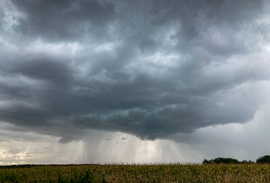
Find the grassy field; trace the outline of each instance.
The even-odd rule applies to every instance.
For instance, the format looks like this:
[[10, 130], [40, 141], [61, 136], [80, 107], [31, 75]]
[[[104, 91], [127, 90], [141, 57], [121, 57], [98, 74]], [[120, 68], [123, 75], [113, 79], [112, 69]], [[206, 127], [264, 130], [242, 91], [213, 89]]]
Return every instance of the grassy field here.
[[67, 165], [63, 166], [57, 165], [31, 166], [29, 165], [9, 167], [9, 166], [0, 167], [0, 183], [9, 182], [60, 182], [77, 182], [75, 183], [84, 182], [244, 182], [270, 182], [270, 165], [250, 164], [224, 165], [220, 164], [218, 165], [214, 164], [206, 165], [183, 165], [177, 164], [161, 165]]

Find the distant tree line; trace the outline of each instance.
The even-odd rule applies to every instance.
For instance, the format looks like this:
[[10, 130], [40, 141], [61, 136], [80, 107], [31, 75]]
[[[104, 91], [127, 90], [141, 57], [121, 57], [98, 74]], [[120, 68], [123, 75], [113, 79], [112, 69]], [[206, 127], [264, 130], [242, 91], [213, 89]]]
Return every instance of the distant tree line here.
[[[203, 164], [250, 164], [255, 163], [255, 162], [251, 161], [252, 160], [246, 161], [248, 160], [238, 161], [237, 159], [229, 158], [224, 158], [220, 157], [218, 158], [217, 158], [209, 160], [205, 159], [203, 162]], [[260, 157], [256, 160], [256, 163], [258, 163], [259, 164], [266, 163], [270, 163], [270, 155], [266, 155], [261, 157]]]

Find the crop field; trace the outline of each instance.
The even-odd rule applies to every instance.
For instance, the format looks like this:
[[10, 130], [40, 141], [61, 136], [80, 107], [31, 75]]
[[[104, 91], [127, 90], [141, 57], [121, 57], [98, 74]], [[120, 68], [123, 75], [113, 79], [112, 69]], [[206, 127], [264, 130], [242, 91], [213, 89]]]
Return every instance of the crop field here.
[[193, 165], [169, 164], [165, 165], [159, 164], [154, 164], [152, 165], [33, 165], [11, 166], [4, 166], [0, 167], [0, 183], [11, 182], [56, 182], [60, 183], [69, 182], [77, 182], [75, 183], [84, 182], [246, 182], [270, 182], [270, 164], [234, 164], [227, 165], [223, 164]]

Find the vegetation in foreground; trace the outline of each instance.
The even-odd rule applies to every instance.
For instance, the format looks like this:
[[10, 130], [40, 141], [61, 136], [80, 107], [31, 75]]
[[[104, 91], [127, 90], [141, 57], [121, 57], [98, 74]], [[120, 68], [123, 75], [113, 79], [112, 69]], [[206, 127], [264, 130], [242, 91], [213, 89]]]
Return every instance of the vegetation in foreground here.
[[75, 183], [84, 182], [261, 182], [270, 182], [270, 164], [253, 164], [214, 164], [192, 165], [171, 164], [165, 165], [158, 164], [154, 165], [63, 165], [47, 165], [41, 166], [43, 165], [4, 166], [0, 167], [0, 182], [4, 183], [5, 182], [56, 182], [60, 183], [69, 182], [77, 182]]

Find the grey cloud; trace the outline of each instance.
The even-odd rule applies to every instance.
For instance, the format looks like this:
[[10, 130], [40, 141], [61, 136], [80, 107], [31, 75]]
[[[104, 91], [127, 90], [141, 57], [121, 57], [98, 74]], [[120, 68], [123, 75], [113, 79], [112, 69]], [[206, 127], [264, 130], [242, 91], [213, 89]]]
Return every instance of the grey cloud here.
[[[12, 55], [9, 46], [3, 46], [0, 55], [8, 55], [9, 62], [0, 57], [0, 75], [1, 79], [0, 88], [0, 120], [20, 126], [17, 130], [28, 131], [62, 137], [59, 142], [64, 143], [83, 138], [86, 130], [93, 129], [112, 131], [120, 131], [133, 134], [143, 139], [165, 138], [174, 133], [191, 133], [202, 127], [232, 123], [244, 123], [252, 119], [264, 101], [257, 99], [258, 92], [251, 92], [253, 83], [270, 79], [264, 58], [258, 52], [263, 50], [264, 42], [259, 39], [259, 34], [266, 34], [267, 27], [256, 23], [257, 18], [266, 14], [263, 10], [263, 1], [236, 1], [150, 1], [126, 2], [118, 1], [82, 1], [12, 1], [18, 10], [26, 14], [20, 20], [13, 34], [24, 37], [21, 44], [14, 46]], [[12, 45], [15, 41], [11, 37], [11, 33], [4, 33], [0, 36]], [[33, 46], [37, 38], [42, 38], [39, 45]], [[255, 63], [254, 58], [262, 60]], [[58, 50], [49, 50], [50, 46]], [[248, 66], [251, 61], [255, 66]]]
[[[49, 59], [44, 58], [43, 60], [41, 57], [41, 60], [35, 60], [25, 61], [27, 62], [22, 61], [14, 66], [14, 67], [10, 72], [12, 73], [21, 74], [31, 78], [43, 80], [60, 85], [66, 85], [71, 82], [72, 78], [72, 69], [70, 68], [69, 67], [67, 63], [57, 61], [53, 61]], [[68, 62], [68, 60], [65, 61]]]
[[[177, 101], [177, 97], [173, 99], [170, 105], [154, 103], [152, 101], [152, 106], [141, 111], [135, 110], [128, 111], [128, 114], [113, 114], [104, 118], [101, 118], [97, 116], [80, 118], [81, 119], [76, 119], [74, 124], [84, 128], [88, 126], [91, 128], [112, 130], [113, 129], [134, 134], [144, 139], [153, 139], [161, 137], [165, 137], [173, 133], [181, 132], [186, 133], [192, 132], [198, 128], [221, 124], [234, 123], [234, 122], [243, 123], [252, 119], [258, 106], [256, 103], [252, 103], [253, 106], [246, 106], [242, 104], [238, 104], [244, 99], [238, 98], [239, 101], [232, 101], [224, 99], [214, 99], [214, 97], [205, 97], [197, 98], [193, 96], [185, 96], [191, 98], [187, 100]], [[223, 103], [223, 105], [219, 105], [219, 103]]]
[[242, 0], [236, 2], [232, 0], [226, 1], [227, 0], [215, 1], [178, 1], [170, 0], [168, 1], [153, 1], [153, 6], [151, 11], [156, 17], [154, 23], [159, 24], [163, 24], [167, 22], [175, 19], [179, 19], [184, 22], [189, 23], [200, 16], [200, 13], [206, 14], [208, 19], [215, 19], [216, 23], [220, 22], [238, 23], [244, 20], [247, 20], [255, 16], [259, 16], [261, 10], [264, 5], [264, 1], [261, 0], [256, 2], [251, 0], [246, 1]]
[[2, 11], [0, 11], [0, 21], [1, 19], [0, 24], [0, 30], [4, 29], [3, 28], [4, 21], [3, 20], [4, 16], [4, 12]]
[[142, 53], [147, 52], [151, 52], [155, 51], [155, 50], [157, 47], [157, 45], [154, 40], [153, 40], [146, 38], [144, 40], [143, 38], [139, 44], [139, 47]]
[[[84, 0], [80, 1], [62, 0], [56, 2], [51, 0], [47, 1], [37, 1], [25, 0], [23, 1], [12, 1], [18, 8], [21, 11], [25, 14], [27, 18], [21, 18], [19, 21], [20, 25], [16, 27], [16, 30], [24, 35], [28, 35], [32, 36], [35, 35], [38, 37], [40, 36], [51, 41], [62, 40], [75, 40], [81, 35], [88, 32], [97, 34], [101, 31], [104, 33], [103, 29], [106, 27], [99, 28], [99, 26], [103, 26], [107, 22], [114, 19], [116, 15], [114, 11], [114, 7], [112, 3], [101, 3], [98, 1], [93, 0], [89, 1]], [[103, 36], [100, 33], [99, 36]]]
[[20, 125], [20, 124], [24, 125], [28, 125], [37, 126], [35, 125], [41, 126], [46, 125], [46, 120], [43, 120], [49, 118], [51, 115], [46, 112], [32, 107], [28, 107], [27, 105], [14, 104], [14, 105], [8, 107], [2, 108], [1, 113], [0, 111], [1, 119], [4, 121], [6, 121], [14, 123]]
[[[264, 5], [263, 1], [221, 1], [172, 1], [155, 1], [151, 10], [155, 18], [151, 21], [155, 24], [162, 26], [169, 23], [173, 24], [180, 23], [180, 28], [175, 36], [178, 38], [179, 49], [185, 50], [189, 53], [196, 47], [203, 47], [212, 55], [222, 55], [246, 53], [247, 49], [245, 45], [246, 37], [242, 39], [237, 38], [236, 35], [240, 32], [244, 30], [252, 29], [254, 25], [252, 21], [257, 17], [261, 15], [261, 11]], [[212, 32], [211, 29], [215, 29]]]

